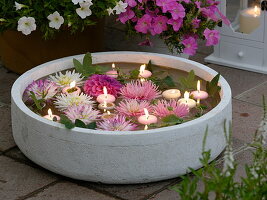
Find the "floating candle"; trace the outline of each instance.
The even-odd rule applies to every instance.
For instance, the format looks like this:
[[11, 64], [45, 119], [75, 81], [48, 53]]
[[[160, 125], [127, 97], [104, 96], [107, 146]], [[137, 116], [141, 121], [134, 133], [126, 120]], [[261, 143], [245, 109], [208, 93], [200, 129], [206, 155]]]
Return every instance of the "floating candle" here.
[[42, 116], [45, 118], [49, 120], [57, 122], [58, 121], [60, 121], [60, 117], [57, 115], [53, 115], [52, 110], [50, 109], [48, 109], [48, 115]]
[[116, 114], [112, 113], [109, 112], [111, 111], [107, 111], [107, 112], [102, 114], [101, 118], [105, 120], [112, 119], [116, 117]]
[[149, 125], [155, 123], [157, 123], [157, 117], [153, 115], [150, 115], [147, 109], [145, 107], [144, 110], [145, 115], [143, 115], [138, 118], [138, 122], [145, 125]]
[[181, 95], [180, 90], [176, 89], [171, 89], [164, 91], [162, 94], [163, 97], [168, 100], [174, 99], [178, 99]]
[[104, 102], [98, 105], [98, 108], [101, 110], [113, 110], [115, 108], [115, 104], [113, 103], [107, 103], [105, 100]]
[[255, 8], [248, 8], [241, 11], [239, 16], [240, 26], [239, 31], [243, 33], [249, 34], [251, 33], [260, 26], [260, 16], [261, 12], [259, 7], [257, 6], [253, 7]]
[[118, 73], [116, 69], [114, 62], [112, 65], [112, 70], [107, 72], [106, 71], [106, 75], [113, 78], [117, 78], [118, 77]]
[[68, 86], [64, 88], [63, 87], [62, 93], [67, 94], [74, 94], [79, 95], [81, 93], [81, 89], [80, 88], [76, 86], [76, 82], [74, 81], [73, 80], [70, 84], [70, 86]]
[[116, 100], [115, 96], [112, 95], [107, 93], [107, 89], [104, 85], [103, 90], [103, 92], [104, 94], [99, 95], [96, 100], [98, 101], [96, 102], [102, 103], [106, 102], [108, 103], [112, 103]]
[[150, 71], [145, 69], [146, 67], [146, 65], [141, 65], [140, 68], [139, 73], [140, 71], [139, 76], [141, 78], [149, 78], [152, 74]]
[[201, 91], [200, 88], [200, 82], [198, 79], [197, 86], [197, 91], [195, 91], [191, 92], [191, 96], [192, 95], [194, 99], [199, 100], [197, 99], [202, 100], [208, 98], [208, 93], [204, 91]]
[[188, 105], [189, 108], [194, 108], [196, 105], [196, 101], [192, 99], [189, 98], [190, 95], [189, 92], [186, 91], [184, 94], [184, 98], [181, 99], [177, 102], [181, 102], [180, 103]]

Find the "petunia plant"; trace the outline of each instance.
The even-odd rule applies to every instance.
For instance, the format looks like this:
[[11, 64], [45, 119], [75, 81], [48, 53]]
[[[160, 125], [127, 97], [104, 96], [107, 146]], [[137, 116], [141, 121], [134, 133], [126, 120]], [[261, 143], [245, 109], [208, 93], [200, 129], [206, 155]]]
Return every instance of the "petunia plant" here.
[[129, 36], [137, 33], [146, 37], [145, 41], [140, 43], [140, 45], [151, 45], [150, 36], [159, 36], [165, 43], [171, 51], [175, 50], [179, 53], [183, 53], [191, 55], [195, 54], [198, 47], [197, 43], [197, 39], [201, 39], [206, 40], [206, 46], [212, 46], [217, 44], [220, 38], [219, 31], [214, 29], [224, 23], [228, 25], [230, 24], [229, 20], [222, 14], [218, 8], [220, 2], [215, 0], [124, 0], [127, 4], [126, 11], [119, 14], [118, 20], [122, 23], [127, 25], [127, 29]]
[[82, 31], [86, 26], [95, 24], [97, 18], [102, 18], [110, 12], [115, 12], [116, 14], [120, 14], [126, 10], [126, 7], [122, 1], [116, 0], [60, 0], [62, 1], [54, 0], [45, 1], [39, 0], [31, 1], [33, 0], [0, 0], [0, 33], [9, 30], [16, 30], [21, 32], [25, 35], [28, 35], [37, 30], [41, 31], [46, 39], [53, 37], [55, 33], [62, 29], [69, 30], [73, 33], [77, 31]]

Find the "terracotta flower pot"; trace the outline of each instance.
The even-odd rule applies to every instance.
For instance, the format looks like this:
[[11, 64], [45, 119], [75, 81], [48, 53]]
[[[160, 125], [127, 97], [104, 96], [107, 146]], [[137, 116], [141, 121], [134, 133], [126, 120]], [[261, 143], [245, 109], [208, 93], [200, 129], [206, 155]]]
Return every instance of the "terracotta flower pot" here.
[[63, 30], [56, 35], [55, 39], [49, 40], [44, 40], [42, 37], [42, 33], [38, 30], [33, 32], [27, 36], [23, 35], [21, 32], [13, 31], [7, 31], [0, 35], [0, 58], [4, 64], [6, 68], [12, 71], [20, 74], [38, 65], [54, 59], [89, 52], [93, 52], [102, 51], [104, 47], [103, 39], [104, 35], [104, 20], [100, 21], [96, 25], [87, 27], [83, 32], [78, 32], [72, 35], [69, 30]]

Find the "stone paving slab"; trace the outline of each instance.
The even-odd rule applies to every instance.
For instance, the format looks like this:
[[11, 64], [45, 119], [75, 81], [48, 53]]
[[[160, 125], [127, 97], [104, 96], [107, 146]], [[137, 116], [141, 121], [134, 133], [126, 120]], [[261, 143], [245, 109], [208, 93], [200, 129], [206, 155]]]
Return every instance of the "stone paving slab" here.
[[29, 200], [65, 200], [63, 199], [70, 200], [114, 200], [117, 198], [110, 197], [106, 195], [97, 192], [84, 187], [79, 186], [75, 184], [68, 182], [60, 182], [43, 190], [43, 191], [33, 195], [32, 197], [26, 199]]
[[267, 100], [267, 82], [265, 82], [249, 90], [244, 92], [237, 96], [236, 95], [236, 99], [237, 99], [248, 102], [252, 104], [258, 105], [259, 106], [263, 106], [263, 100], [262, 95], [264, 95]]
[[0, 156], [0, 161], [1, 165], [0, 170], [0, 200], [13, 200], [18, 199], [23, 196], [47, 185], [57, 180], [56, 178], [50, 174], [34, 168], [28, 166], [15, 161], [11, 159], [4, 156]]
[[10, 107], [8, 106], [3, 106], [5, 107], [0, 107], [0, 143], [0, 151], [4, 151], [15, 146], [15, 143], [13, 139], [12, 133], [11, 120]]
[[172, 179], [164, 181], [163, 181], [145, 184], [127, 185], [109, 185], [103, 184], [91, 183], [85, 184], [90, 187], [95, 188], [100, 191], [106, 192], [111, 194], [122, 199], [129, 200], [140, 200], [149, 198], [149, 197], [155, 193], [164, 189], [178, 181], [180, 179]]
[[253, 105], [249, 103], [233, 99], [233, 136], [244, 142], [251, 142], [253, 138], [254, 134], [258, 127], [260, 123], [262, 118], [263, 110], [261, 107]]
[[227, 80], [231, 87], [232, 91], [232, 96], [234, 97], [266, 81], [267, 81], [267, 75], [241, 70], [213, 64], [208, 64], [208, 67], [212, 68], [218, 72]]

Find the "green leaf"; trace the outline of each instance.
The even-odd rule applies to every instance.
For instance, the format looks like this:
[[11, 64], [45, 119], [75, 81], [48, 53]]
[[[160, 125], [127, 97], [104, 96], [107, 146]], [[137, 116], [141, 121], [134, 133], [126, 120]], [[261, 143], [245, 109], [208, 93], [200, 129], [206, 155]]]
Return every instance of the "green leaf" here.
[[86, 124], [82, 121], [78, 119], [76, 119], [75, 122], [75, 126], [81, 128], [86, 128]]
[[75, 123], [74, 125], [71, 120], [66, 116], [65, 115], [61, 115], [60, 118], [60, 123], [64, 124], [67, 129], [71, 129], [75, 127]]
[[169, 87], [175, 87], [176, 86], [172, 78], [173, 77], [167, 76], [162, 80], [164, 84], [165, 84]]
[[163, 118], [162, 117], [162, 121], [165, 125], [169, 126], [173, 125], [180, 124], [183, 122], [183, 119], [180, 118], [175, 115], [171, 114], [173, 115], [169, 115]]
[[153, 66], [155, 65], [153, 65], [151, 60], [150, 59], [146, 67], [147, 69], [148, 70], [152, 72], [153, 74]]
[[88, 67], [92, 66], [92, 58], [91, 53], [87, 52], [89, 53], [86, 53], [83, 59], [83, 65], [84, 67]]
[[206, 89], [209, 95], [209, 96], [214, 97], [219, 94], [219, 93], [221, 89], [220, 85], [219, 87], [218, 84], [220, 78], [220, 74], [217, 74], [209, 83], [209, 80], [206, 84]]
[[88, 124], [86, 128], [91, 129], [96, 129], [97, 127], [96, 122], [91, 122], [93, 123]]
[[134, 69], [136, 70], [132, 70], [130, 73], [130, 78], [133, 79], [138, 79], [139, 75], [139, 73], [140, 73], [138, 69]]
[[81, 73], [82, 75], [84, 71], [83, 72], [84, 68], [83, 70], [83, 65], [76, 59], [74, 57], [73, 62], [74, 66], [77, 72]]
[[42, 110], [41, 102], [43, 102], [43, 100], [38, 100], [36, 97], [36, 96], [33, 91], [30, 91], [31, 95], [29, 96], [33, 99], [34, 103], [38, 110]]
[[183, 89], [184, 90], [191, 90], [196, 89], [197, 84], [197, 80], [195, 80], [195, 74], [193, 70], [191, 70], [188, 74], [188, 76], [186, 77], [181, 77], [179, 80], [179, 82], [181, 86]]

